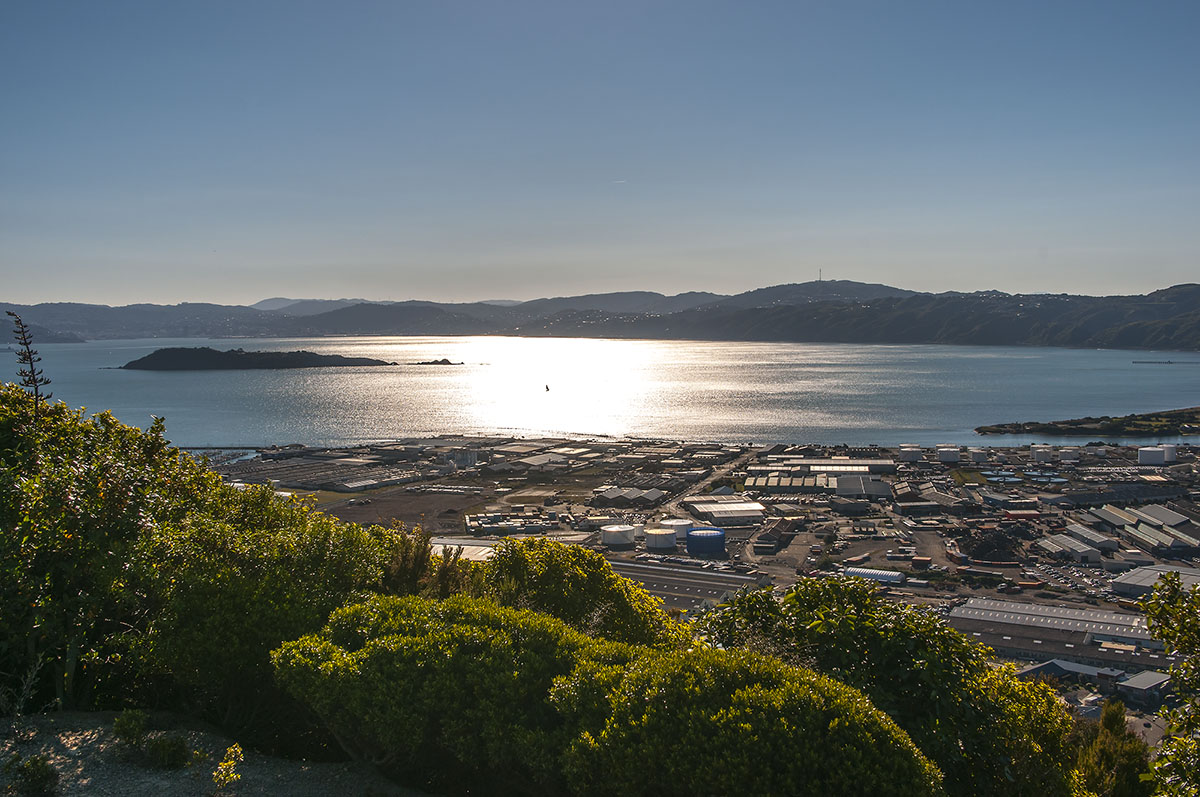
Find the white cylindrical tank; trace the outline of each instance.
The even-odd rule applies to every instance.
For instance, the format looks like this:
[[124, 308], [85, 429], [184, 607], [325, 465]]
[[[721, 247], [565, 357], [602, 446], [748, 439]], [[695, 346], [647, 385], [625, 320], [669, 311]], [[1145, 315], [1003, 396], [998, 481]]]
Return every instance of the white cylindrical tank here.
[[902, 462], [917, 462], [921, 460], [922, 455], [922, 451], [919, 447], [903, 446], [898, 450], [898, 460]]
[[942, 463], [959, 463], [961, 455], [959, 448], [954, 447], [940, 447], [937, 452], [938, 456], [938, 461]]
[[988, 453], [984, 449], [974, 448], [970, 450], [970, 458], [973, 463], [982, 463], [988, 461]]
[[676, 548], [676, 533], [673, 529], [667, 528], [659, 528], [645, 531], [646, 549], [652, 551], [674, 551]]
[[1159, 446], [1153, 447], [1142, 447], [1138, 449], [1138, 461], [1140, 465], [1161, 465], [1166, 463], [1166, 452], [1163, 447]]
[[687, 532], [692, 529], [692, 521], [684, 519], [675, 519], [674, 518], [664, 520], [660, 523], [660, 527], [674, 530], [676, 535], [677, 540], [686, 540]]
[[1049, 446], [1038, 445], [1031, 447], [1031, 456], [1034, 462], [1043, 463], [1053, 462], [1053, 448]]
[[635, 539], [643, 539], [645, 536], [645, 524], [641, 523], [632, 524], [634, 528], [634, 535]]
[[1172, 463], [1177, 461], [1177, 444], [1164, 444], [1160, 446], [1164, 452], [1164, 458], [1165, 462]]
[[611, 547], [618, 547], [633, 546], [635, 537], [635, 526], [624, 524], [615, 524], [601, 527], [601, 543], [606, 546]]

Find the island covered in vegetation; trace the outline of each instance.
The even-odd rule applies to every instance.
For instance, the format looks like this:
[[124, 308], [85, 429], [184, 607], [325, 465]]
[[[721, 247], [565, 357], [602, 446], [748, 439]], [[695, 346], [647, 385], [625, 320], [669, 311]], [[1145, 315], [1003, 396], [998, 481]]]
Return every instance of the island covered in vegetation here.
[[246, 351], [241, 348], [223, 351], [207, 347], [176, 347], [158, 349], [150, 354], [126, 364], [120, 368], [132, 370], [219, 370], [286, 369], [324, 367], [367, 366], [389, 366], [397, 363], [364, 357], [347, 357], [340, 355], [325, 355], [301, 350], [286, 352], [256, 351]]
[[1018, 422], [976, 427], [975, 431], [980, 434], [1038, 434], [1051, 435], [1143, 437], [1200, 434], [1200, 407], [1129, 415], [1116, 417], [1104, 416], [1045, 422]]

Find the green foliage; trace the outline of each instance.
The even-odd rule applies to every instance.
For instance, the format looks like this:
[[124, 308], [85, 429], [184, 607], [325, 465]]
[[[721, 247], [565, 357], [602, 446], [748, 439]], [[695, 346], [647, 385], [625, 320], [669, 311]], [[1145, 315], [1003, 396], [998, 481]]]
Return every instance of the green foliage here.
[[0, 526], [6, 533], [0, 536], [0, 675], [6, 691], [17, 692], [20, 680], [28, 673], [38, 674], [30, 696], [40, 704], [51, 700], [66, 708], [84, 702], [113, 665], [113, 648], [105, 642], [132, 629], [139, 608], [128, 592], [128, 562], [137, 543], [160, 523], [173, 522], [206, 503], [204, 496], [218, 484], [217, 477], [167, 445], [158, 421], [146, 432], [124, 426], [106, 412], [89, 418], [61, 404], [43, 406], [36, 430], [27, 423], [35, 400], [14, 385], [0, 386]]
[[1178, 657], [1170, 671], [1173, 689], [1180, 705], [1169, 714], [1168, 737], [1161, 743], [1154, 765], [1154, 773], [1158, 786], [1158, 794], [1179, 797], [1200, 793], [1200, 618], [1200, 584], [1185, 591], [1177, 573], [1166, 573], [1159, 579], [1151, 595], [1142, 604], [1149, 620], [1151, 634], [1165, 643], [1167, 651]]
[[[816, 675], [752, 654], [639, 648], [590, 638], [545, 615], [460, 596], [437, 603], [423, 598], [378, 598], [336, 611], [323, 631], [283, 645], [273, 655], [280, 682], [314, 709], [352, 756], [408, 775], [439, 772], [457, 788], [520, 793], [596, 792], [639, 793], [920, 794], [938, 793], [938, 773], [897, 726], [858, 692]], [[702, 747], [713, 755], [699, 763], [693, 758]]]
[[1150, 771], [1150, 750], [1147, 744], [1127, 727], [1125, 719], [1125, 707], [1119, 700], [1106, 701], [1100, 721], [1082, 720], [1077, 722], [1073, 742], [1078, 751], [1076, 766], [1084, 788], [1102, 797], [1149, 797], [1154, 791], [1154, 782], [1147, 776]]
[[[470, 570], [454, 555], [432, 556], [426, 535], [401, 529], [364, 528], [330, 519], [300, 501], [278, 498], [268, 488], [233, 489], [196, 461], [168, 445], [159, 420], [146, 432], [121, 424], [105, 412], [89, 418], [61, 404], [45, 406], [37, 427], [30, 424], [33, 398], [16, 386], [0, 386], [0, 528], [12, 531], [0, 536], [0, 694], [6, 709], [19, 712], [26, 705], [92, 706], [143, 694], [201, 714], [264, 745], [276, 734], [294, 738], [311, 723], [303, 710], [274, 686], [268, 652], [283, 641], [319, 629], [332, 610], [369, 592], [415, 589], [446, 595], [465, 584]], [[402, 579], [397, 572], [406, 550], [420, 564]]]
[[148, 718], [145, 712], [137, 709], [126, 709], [115, 718], [113, 725], [114, 735], [119, 742], [130, 747], [136, 748], [140, 747], [146, 736], [148, 724]]
[[265, 719], [260, 713], [282, 708], [272, 684], [268, 653], [281, 642], [319, 628], [331, 611], [362, 591], [379, 588], [393, 532], [341, 523], [298, 503], [279, 501], [267, 487], [239, 490], [215, 485], [222, 499], [205, 514], [196, 513], [150, 534], [134, 559], [134, 571], [150, 614], [133, 647], [145, 671], [164, 673], [199, 697], [214, 719], [236, 730]]
[[3, 768], [9, 780], [8, 793], [21, 797], [46, 797], [59, 793], [60, 774], [44, 756], [35, 755], [24, 758], [15, 752]]
[[992, 669], [988, 651], [952, 629], [931, 613], [884, 599], [873, 584], [852, 578], [801, 579], [780, 603], [767, 591], [744, 593], [700, 620], [699, 630], [721, 646], [740, 647], [810, 664], [815, 670], [861, 690], [911, 736], [916, 745], [941, 768], [949, 793], [969, 795], [1056, 795], [1070, 793], [1069, 715], [1046, 684], [1018, 682], [1011, 668]]
[[487, 601], [457, 596], [441, 603], [419, 598], [380, 597], [335, 612], [323, 631], [283, 645], [273, 656], [280, 683], [310, 706], [352, 756], [398, 773], [436, 772], [497, 789], [524, 791], [554, 790], [559, 776], [556, 754], [565, 744], [565, 727], [547, 698], [555, 678], [568, 674], [584, 659], [608, 666], [627, 661], [633, 655], [627, 647], [593, 640], [542, 614], [500, 607]]
[[224, 757], [212, 774], [215, 790], [219, 793], [223, 792], [236, 783], [241, 780], [241, 774], [237, 770], [238, 765], [244, 761], [244, 756], [240, 745], [235, 743], [227, 749]]
[[[572, 790], [582, 794], [663, 794], [909, 795], [940, 794], [939, 773], [900, 729], [857, 691], [823, 677], [752, 653], [702, 650], [655, 653], [636, 660], [610, 695], [608, 715], [603, 724], [584, 728], [571, 748], [566, 765]], [[582, 672], [557, 688], [557, 701], [590, 700], [590, 673]]]
[[176, 734], [163, 734], [151, 738], [144, 744], [144, 751], [147, 759], [152, 766], [162, 769], [178, 769], [187, 765], [192, 758], [192, 752], [183, 736]]
[[593, 551], [544, 539], [506, 540], [496, 546], [494, 556], [482, 567], [482, 593], [503, 605], [543, 612], [558, 618], [577, 630], [619, 642], [648, 645], [677, 645], [688, 638], [687, 630], [663, 611], [660, 600], [650, 595], [639, 585], [615, 573], [604, 557]]

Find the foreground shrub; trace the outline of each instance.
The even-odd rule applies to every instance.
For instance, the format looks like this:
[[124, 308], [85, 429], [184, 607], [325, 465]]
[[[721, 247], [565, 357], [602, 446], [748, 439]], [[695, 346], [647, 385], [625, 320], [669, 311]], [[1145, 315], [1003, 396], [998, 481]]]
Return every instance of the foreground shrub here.
[[3, 768], [9, 780], [9, 793], [22, 797], [48, 797], [59, 793], [60, 774], [44, 756], [34, 755], [24, 758], [15, 752]]
[[137, 709], [126, 709], [114, 719], [113, 728], [114, 735], [119, 742], [131, 748], [139, 748], [145, 739], [148, 728], [149, 718], [145, 712]]
[[594, 640], [547, 616], [460, 597], [440, 603], [418, 598], [379, 598], [337, 611], [323, 631], [283, 645], [273, 656], [281, 684], [307, 702], [354, 757], [406, 774], [440, 772], [442, 785], [521, 793], [599, 792], [632, 793], [935, 794], [939, 775], [900, 729], [860, 693], [814, 674], [756, 656], [705, 650], [668, 652]]
[[600, 554], [585, 548], [544, 539], [506, 540], [496, 545], [494, 554], [483, 567], [483, 594], [503, 605], [532, 610], [552, 615], [578, 630], [615, 641], [643, 645], [677, 645], [690, 636], [685, 628], [668, 617], [662, 608], [660, 600], [652, 596], [640, 585], [617, 574]]
[[878, 707], [886, 712], [942, 770], [949, 793], [967, 795], [1064, 795], [1070, 793], [1073, 752], [1068, 742], [1073, 722], [1048, 685], [1018, 681], [1012, 668], [992, 669], [989, 650], [973, 642], [928, 612], [885, 599], [874, 584], [856, 578], [803, 579], [779, 602], [767, 591], [745, 593], [707, 615], [699, 628], [720, 645], [756, 650], [807, 664], [822, 673], [865, 692]]
[[253, 742], [285, 750], [312, 725], [309, 714], [274, 686], [269, 652], [282, 642], [319, 629], [332, 610], [370, 592], [414, 588], [445, 592], [458, 588], [466, 572], [456, 558], [431, 556], [426, 536], [400, 529], [367, 528], [339, 522], [261, 486], [240, 491], [222, 484], [214, 472], [168, 445], [161, 420], [146, 431], [123, 425], [106, 412], [89, 417], [60, 403], [35, 409], [31, 398], [14, 385], [0, 386], [0, 563], [0, 705], [12, 712], [49, 705], [99, 707], [136, 701], [198, 713]]
[[555, 678], [570, 673], [582, 659], [624, 662], [633, 655], [625, 646], [598, 643], [545, 615], [499, 607], [487, 601], [458, 597], [440, 603], [420, 598], [379, 598], [335, 612], [323, 631], [283, 645], [273, 656], [280, 683], [314, 709], [350, 755], [398, 773], [441, 773], [443, 778], [526, 792], [559, 788], [557, 751], [565, 745], [566, 732], [547, 696]]
[[0, 692], [19, 694], [36, 708], [53, 702], [63, 707], [86, 706], [114, 668], [111, 641], [133, 628], [130, 615], [138, 609], [127, 593], [127, 566], [136, 544], [158, 524], [176, 521], [206, 503], [205, 496], [220, 483], [216, 476], [166, 444], [159, 421], [147, 432], [123, 425], [106, 412], [87, 418], [62, 404], [42, 405], [35, 414], [34, 400], [14, 385], [0, 385], [0, 655]]
[[[940, 793], [940, 774], [898, 727], [859, 692], [818, 675], [749, 653], [702, 650], [654, 654], [638, 659], [609, 696], [609, 715], [601, 728], [585, 729], [572, 748], [567, 764], [573, 790], [586, 794], [664, 794], [913, 795]], [[587, 683], [561, 684], [556, 697], [570, 702], [577, 686], [587, 692]]]
[[331, 611], [380, 583], [387, 554], [385, 540], [390, 531], [343, 524], [299, 504], [280, 501], [265, 487], [241, 491], [223, 487], [227, 500], [211, 513], [194, 515], [161, 528], [148, 537], [135, 563], [135, 577], [148, 607], [146, 623], [133, 648], [145, 672], [162, 673], [184, 688], [212, 719], [233, 730], [268, 720], [264, 715], [280, 709], [270, 669], [269, 652], [281, 642], [319, 628]]

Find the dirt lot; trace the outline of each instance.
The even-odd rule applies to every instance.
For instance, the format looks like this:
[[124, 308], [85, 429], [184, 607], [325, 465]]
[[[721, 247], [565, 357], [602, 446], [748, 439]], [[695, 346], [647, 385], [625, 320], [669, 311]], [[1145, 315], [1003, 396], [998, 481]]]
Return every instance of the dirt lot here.
[[415, 493], [406, 491], [402, 486], [354, 494], [337, 495], [336, 499], [318, 505], [323, 511], [343, 520], [366, 524], [388, 525], [395, 520], [410, 526], [420, 525], [427, 530], [440, 534], [463, 531], [463, 513], [481, 508], [486, 504], [495, 502], [494, 494], [465, 495], [448, 493]]

